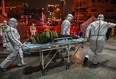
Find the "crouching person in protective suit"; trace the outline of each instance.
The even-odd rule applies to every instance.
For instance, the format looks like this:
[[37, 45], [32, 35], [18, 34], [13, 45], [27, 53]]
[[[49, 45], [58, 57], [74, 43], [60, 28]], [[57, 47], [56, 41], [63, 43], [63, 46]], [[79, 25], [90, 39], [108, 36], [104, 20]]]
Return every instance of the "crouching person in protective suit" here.
[[14, 18], [10, 18], [8, 23], [9, 27], [7, 28], [5, 32], [6, 34], [5, 33], [7, 43], [6, 48], [9, 53], [10, 53], [7, 57], [0, 65], [0, 71], [6, 71], [6, 69], [7, 69], [10, 64], [11, 66], [11, 64], [15, 59], [17, 61], [17, 65], [20, 66], [26, 65], [26, 63], [24, 63], [23, 56], [23, 52], [21, 46], [22, 48], [22, 43], [20, 41], [20, 36], [16, 28], [18, 24], [17, 20]]
[[90, 47], [87, 53], [84, 58], [83, 65], [83, 66], [87, 66], [88, 62], [88, 61], [90, 58], [92, 54], [92, 62], [91, 67], [98, 67], [99, 62], [100, 64], [100, 60], [101, 56], [100, 58], [102, 52], [104, 48], [106, 37], [106, 33], [109, 27], [110, 28], [115, 27], [116, 25], [115, 23], [112, 23], [104, 21], [104, 15], [100, 14], [99, 14], [96, 21], [92, 22], [87, 28], [86, 33], [86, 38], [87, 40], [90, 36]]

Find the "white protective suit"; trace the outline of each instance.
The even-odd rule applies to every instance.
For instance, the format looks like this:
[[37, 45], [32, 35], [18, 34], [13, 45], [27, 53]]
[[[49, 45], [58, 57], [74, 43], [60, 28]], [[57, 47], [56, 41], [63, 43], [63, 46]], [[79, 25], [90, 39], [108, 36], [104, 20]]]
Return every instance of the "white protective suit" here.
[[22, 48], [22, 43], [20, 41], [20, 36], [16, 28], [16, 27], [18, 24], [16, 19], [15, 18], [11, 18], [11, 20], [10, 18], [8, 23], [9, 27], [6, 29], [6, 35], [5, 33], [7, 43], [6, 48], [9, 53], [10, 53], [7, 57], [0, 65], [1, 68], [6, 68], [16, 59], [17, 60], [17, 64], [18, 66], [25, 65], [24, 61], [23, 60], [23, 52], [21, 46]]
[[112, 27], [116, 26], [116, 24], [108, 22], [103, 21], [104, 19], [104, 15], [100, 14], [99, 13], [97, 20], [97, 21], [92, 22], [88, 27], [86, 31], [86, 38], [89, 38], [90, 36], [90, 47], [89, 51], [88, 51], [86, 56], [84, 57], [87, 57], [89, 59], [91, 55], [92, 54], [93, 54], [92, 57], [93, 55], [92, 60], [93, 64], [97, 64], [101, 61], [99, 60], [100, 58], [100, 54], [101, 54], [104, 47], [105, 42], [106, 38], [106, 33], [108, 29], [108, 28], [112, 28]]
[[68, 14], [66, 18], [61, 25], [61, 34], [64, 35], [70, 35], [70, 30], [71, 22], [73, 18], [73, 15], [72, 14]]

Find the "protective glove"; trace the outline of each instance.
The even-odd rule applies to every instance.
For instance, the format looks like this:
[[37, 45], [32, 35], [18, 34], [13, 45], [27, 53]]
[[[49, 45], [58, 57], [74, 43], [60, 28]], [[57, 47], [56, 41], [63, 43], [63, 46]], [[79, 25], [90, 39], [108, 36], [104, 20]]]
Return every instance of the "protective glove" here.
[[87, 38], [83, 38], [85, 39], [86, 42], [87, 40]]
[[85, 41], [88, 42], [89, 42], [89, 38], [85, 38]]
[[116, 27], [116, 22], [115, 25], [114, 27]]

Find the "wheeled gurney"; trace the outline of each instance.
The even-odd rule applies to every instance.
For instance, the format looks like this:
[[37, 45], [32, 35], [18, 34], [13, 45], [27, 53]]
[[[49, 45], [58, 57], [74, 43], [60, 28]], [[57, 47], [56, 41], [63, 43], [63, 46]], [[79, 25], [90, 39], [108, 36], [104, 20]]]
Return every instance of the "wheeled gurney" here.
[[[50, 54], [51, 54], [52, 50], [56, 50], [54, 49], [60, 50], [65, 49], [67, 54], [67, 63], [66, 68], [67, 70], [70, 66], [70, 56], [69, 58], [70, 50], [71, 46], [73, 45], [77, 47], [77, 46], [77, 45], [81, 45], [79, 46], [78, 46], [78, 48], [76, 48], [75, 53], [79, 50], [80, 47], [81, 46], [83, 46], [83, 43], [86, 41], [82, 38], [77, 39], [73, 39], [70, 37], [65, 37], [61, 38], [57, 38], [53, 40], [55, 41], [51, 42], [42, 44], [31, 44], [25, 43], [24, 47], [22, 48], [26, 51], [24, 52], [39, 52], [40, 56], [40, 65], [42, 68], [42, 75], [46, 74], [46, 69], [47, 67], [53, 59], [57, 54], [58, 53], [60, 52], [58, 51], [56, 51], [56, 52], [52, 57], [46, 64], [45, 61]], [[49, 49], [50, 51], [44, 58], [44, 51], [48, 51]]]

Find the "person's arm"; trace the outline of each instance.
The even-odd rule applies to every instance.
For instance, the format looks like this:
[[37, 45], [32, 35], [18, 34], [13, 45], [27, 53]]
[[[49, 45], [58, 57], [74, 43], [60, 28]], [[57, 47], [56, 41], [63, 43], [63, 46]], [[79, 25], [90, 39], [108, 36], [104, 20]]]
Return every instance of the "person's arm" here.
[[85, 38], [89, 38], [91, 28], [91, 24], [87, 27], [86, 31]]
[[16, 29], [10, 29], [10, 30], [7, 34], [9, 38], [9, 41], [13, 42], [15, 46], [16, 45], [17, 45], [21, 47], [22, 45], [22, 44], [16, 37], [17, 34], [18, 36], [17, 32], [18, 33]]
[[66, 22], [64, 22], [62, 26], [63, 35], [67, 35], [67, 33], [66, 30], [67, 32], [68, 23]]
[[2, 27], [0, 27], [0, 36], [2, 36]]
[[116, 23], [112, 23], [108, 22], [107, 24], [108, 28], [112, 28], [116, 26]]
[[20, 36], [17, 30], [16, 29], [16, 34], [18, 35], [16, 35], [18, 40], [20, 40]]
[[66, 25], [67, 29], [66, 27], [65, 33], [66, 35], [70, 35], [70, 24], [68, 22]]

